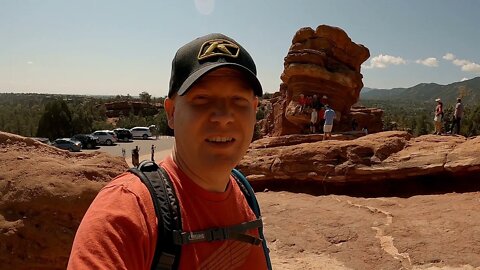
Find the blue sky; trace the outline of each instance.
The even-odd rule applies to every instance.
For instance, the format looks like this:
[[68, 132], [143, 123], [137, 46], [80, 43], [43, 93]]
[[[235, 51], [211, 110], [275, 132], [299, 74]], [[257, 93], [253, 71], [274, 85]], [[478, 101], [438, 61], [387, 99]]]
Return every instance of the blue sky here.
[[246, 48], [256, 61], [259, 77], [266, 92], [274, 92], [278, 90], [283, 63], [293, 36], [300, 27], [315, 27], [324, 24], [343, 28], [352, 40], [369, 48], [371, 56], [362, 67], [365, 87], [375, 88], [409, 87], [424, 82], [444, 84], [480, 76], [480, 0], [307, 0], [238, 0], [155, 0], [150, 1], [92, 0], [0, 0], [0, 92], [25, 92], [112, 95], [121, 94], [137, 95], [144, 90], [155, 96], [165, 96], [167, 92], [172, 58], [178, 47], [198, 36], [213, 32], [221, 32], [234, 38]]

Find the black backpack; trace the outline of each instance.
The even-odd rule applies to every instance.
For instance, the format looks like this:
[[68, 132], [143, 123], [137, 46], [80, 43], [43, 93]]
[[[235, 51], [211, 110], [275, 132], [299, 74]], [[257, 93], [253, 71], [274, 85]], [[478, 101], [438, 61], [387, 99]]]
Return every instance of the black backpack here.
[[[272, 269], [269, 254], [269, 250], [263, 232], [263, 225], [261, 217], [260, 209], [253, 190], [251, 186], [244, 176], [236, 169], [232, 170], [232, 174], [243, 193], [250, 207], [255, 214], [257, 218], [256, 220], [222, 228], [211, 228], [206, 230], [194, 232], [183, 232], [181, 218], [180, 209], [174, 188], [170, 178], [165, 170], [152, 161], [143, 161], [138, 167], [130, 168], [129, 171], [139, 177], [151, 194], [158, 222], [158, 232], [157, 243], [151, 269], [154, 270], [166, 270], [177, 269], [179, 264], [181, 252], [181, 246], [185, 244], [207, 241], [208, 242], [232, 239], [249, 243], [255, 245], [262, 245], [266, 260], [268, 269]], [[258, 228], [259, 238], [245, 234], [246, 230]]]

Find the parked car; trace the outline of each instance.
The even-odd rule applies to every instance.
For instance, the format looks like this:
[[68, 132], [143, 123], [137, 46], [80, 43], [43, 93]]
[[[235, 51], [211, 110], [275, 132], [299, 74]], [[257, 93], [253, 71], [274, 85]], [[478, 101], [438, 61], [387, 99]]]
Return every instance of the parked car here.
[[90, 135], [92, 135], [99, 138], [99, 144], [112, 145], [117, 142], [117, 138], [114, 132], [109, 130], [99, 130], [94, 132]]
[[129, 129], [122, 128], [117, 128], [112, 131], [114, 131], [116, 135], [118, 140], [121, 141], [128, 141], [133, 140], [133, 136]]
[[82, 145], [80, 141], [75, 140], [68, 138], [59, 138], [54, 141], [52, 145], [61, 149], [72, 151], [80, 151], [82, 147]]
[[132, 134], [133, 138], [138, 138], [147, 139], [153, 135], [148, 127], [133, 127], [135, 128], [131, 128], [130, 131]]
[[82, 148], [87, 149], [92, 149], [96, 148], [97, 144], [99, 144], [99, 138], [94, 136], [90, 134], [77, 134], [72, 137], [73, 141], [74, 140], [80, 141], [82, 144]]

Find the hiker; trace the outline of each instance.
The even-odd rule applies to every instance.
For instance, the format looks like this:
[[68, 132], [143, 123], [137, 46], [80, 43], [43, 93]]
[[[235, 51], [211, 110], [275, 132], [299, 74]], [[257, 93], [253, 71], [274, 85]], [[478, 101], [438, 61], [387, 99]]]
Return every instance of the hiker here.
[[139, 161], [139, 147], [137, 146], [134, 147], [136, 148], [132, 149], [132, 165], [134, 166], [138, 166], [140, 162]]
[[330, 107], [327, 103], [325, 106], [324, 120], [325, 118], [324, 128], [323, 126], [324, 135], [323, 140], [327, 140], [327, 139], [331, 138], [331, 134], [333, 127], [333, 122], [336, 116], [335, 111], [332, 109]]
[[[457, 98], [457, 102], [455, 106], [453, 122], [451, 127], [450, 132], [452, 134], [460, 134], [460, 124], [462, 117], [463, 119], [464, 109], [463, 105], [461, 102], [461, 98]], [[454, 129], [455, 127], [455, 131]]]
[[435, 108], [434, 124], [435, 128], [434, 134], [439, 135], [443, 134], [442, 133], [441, 128], [442, 130], [443, 111], [443, 104], [440, 98], [438, 98], [434, 101], [438, 102]]
[[314, 108], [312, 108], [311, 114], [310, 127], [310, 131], [313, 135], [316, 131], [316, 127], [318, 120], [318, 113], [316, 109]]
[[317, 94], [313, 95], [312, 106], [312, 108], [318, 111], [319, 110], [323, 107], [323, 105], [318, 98]]
[[[145, 172], [140, 179], [131, 173], [124, 173], [110, 182], [101, 190], [88, 209], [77, 231], [68, 264], [69, 269], [271, 269], [258, 206], [251, 206], [251, 197], [247, 198], [244, 189], [252, 189], [245, 180], [241, 186], [237, 179], [244, 177], [234, 169], [245, 154], [253, 137], [258, 99], [262, 94], [262, 87], [256, 76], [256, 66], [248, 52], [234, 40], [222, 34], [210, 34], [193, 40], [180, 48], [173, 59], [169, 91], [164, 103], [168, 126], [174, 130], [175, 141], [171, 155], [159, 162], [153, 174]], [[152, 200], [151, 193], [144, 177], [158, 173], [163, 175], [164, 183], [172, 186], [163, 193], [169, 201]], [[181, 230], [168, 230], [169, 237], [161, 237], [173, 224], [180, 225]], [[157, 218], [158, 211], [165, 211], [154, 206], [156, 205], [172, 210]], [[169, 222], [163, 222], [167, 214], [171, 214]], [[171, 209], [172, 200], [178, 203]], [[139, 169], [130, 169], [137, 175]], [[249, 195], [254, 196], [253, 190]]]
[[305, 94], [300, 94], [299, 97], [298, 101], [298, 105], [295, 108], [293, 115], [295, 115], [299, 113], [302, 114], [305, 108], [307, 100], [304, 95]]
[[356, 119], [354, 118], [353, 118], [351, 123], [352, 131], [356, 131], [357, 127], [358, 127], [358, 123]]
[[151, 147], [151, 161], [154, 161], [154, 157], [155, 149], [156, 148], [154, 144], [152, 144]]
[[325, 113], [325, 107], [322, 103], [321, 106], [318, 112], [319, 124], [318, 123], [319, 128], [319, 132], [322, 133], [324, 132], [324, 129], [323, 129], [325, 122], [325, 117], [324, 119]]

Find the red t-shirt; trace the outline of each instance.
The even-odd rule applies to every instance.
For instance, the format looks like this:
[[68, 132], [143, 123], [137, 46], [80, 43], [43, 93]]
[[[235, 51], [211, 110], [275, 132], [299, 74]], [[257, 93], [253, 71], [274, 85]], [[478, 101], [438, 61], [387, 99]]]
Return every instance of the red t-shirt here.
[[[143, 183], [134, 175], [125, 173], [113, 180], [101, 190], [87, 211], [77, 231], [68, 264], [68, 269], [150, 269], [155, 249], [157, 236], [157, 220], [149, 192]], [[216, 227], [225, 227], [256, 219], [235, 180], [231, 178], [226, 191], [222, 193], [209, 192], [197, 185], [178, 168], [170, 156], [160, 163], [167, 171], [174, 185], [180, 205], [183, 231], [196, 231]], [[182, 252], [179, 269], [267, 269], [266, 262], [262, 247], [234, 240], [195, 243], [182, 246]], [[253, 230], [248, 233], [258, 237], [258, 230]]]

